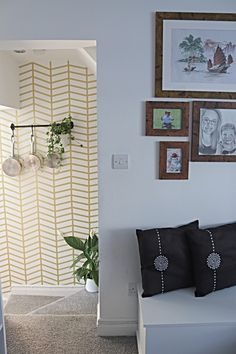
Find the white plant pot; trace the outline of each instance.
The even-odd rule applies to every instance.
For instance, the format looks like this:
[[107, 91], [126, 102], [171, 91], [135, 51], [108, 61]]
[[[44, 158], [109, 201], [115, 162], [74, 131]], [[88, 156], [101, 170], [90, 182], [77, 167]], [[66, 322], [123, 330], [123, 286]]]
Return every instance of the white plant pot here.
[[71, 138], [69, 134], [61, 134], [60, 139], [61, 137], [61, 142], [65, 148], [67, 146], [71, 143]]
[[90, 292], [91, 293], [98, 292], [98, 288], [96, 284], [93, 279], [89, 279], [89, 277], [86, 281], [85, 287], [86, 291]]
[[46, 165], [51, 168], [55, 168], [59, 167], [61, 162], [60, 157], [60, 155], [56, 153], [51, 153], [47, 155], [46, 161]]

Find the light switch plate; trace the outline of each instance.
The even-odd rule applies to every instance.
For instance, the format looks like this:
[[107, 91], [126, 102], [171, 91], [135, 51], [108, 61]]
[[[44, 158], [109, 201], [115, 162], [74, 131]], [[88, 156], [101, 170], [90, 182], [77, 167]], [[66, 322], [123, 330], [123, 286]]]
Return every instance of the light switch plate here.
[[115, 169], [128, 169], [128, 155], [126, 154], [113, 154], [112, 159], [112, 168]]

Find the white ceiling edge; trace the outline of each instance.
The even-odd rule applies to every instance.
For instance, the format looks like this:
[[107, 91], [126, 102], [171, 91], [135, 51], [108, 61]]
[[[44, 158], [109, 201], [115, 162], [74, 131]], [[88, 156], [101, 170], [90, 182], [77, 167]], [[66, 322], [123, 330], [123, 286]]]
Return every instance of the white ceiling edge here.
[[5, 50], [26, 49], [51, 49], [49, 50], [56, 49], [74, 49], [90, 47], [92, 46], [96, 46], [96, 40], [0, 40], [0, 50]]
[[92, 73], [95, 77], [96, 78], [97, 67], [96, 62], [87, 51], [83, 48], [78, 48], [77, 51], [79, 59], [83, 62], [83, 64], [87, 66], [88, 68]]
[[13, 109], [17, 109], [20, 107], [12, 107], [1, 105], [0, 106], [0, 112], [2, 110]]

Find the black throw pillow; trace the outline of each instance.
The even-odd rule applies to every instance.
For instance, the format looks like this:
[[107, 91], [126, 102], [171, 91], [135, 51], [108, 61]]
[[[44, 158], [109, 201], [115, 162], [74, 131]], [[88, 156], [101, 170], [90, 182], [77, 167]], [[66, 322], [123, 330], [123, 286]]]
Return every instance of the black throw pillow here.
[[223, 225], [217, 227], [201, 230], [191, 230], [188, 239], [192, 256], [194, 275], [196, 287], [195, 296], [198, 297], [204, 296], [214, 291], [235, 285], [236, 285], [236, 223], [229, 224]]
[[186, 239], [188, 231], [198, 229], [198, 220], [176, 228], [158, 228], [146, 230], [136, 230], [138, 240], [140, 257], [143, 293], [142, 296], [147, 297], [157, 294], [162, 293], [181, 288], [189, 287], [193, 285], [193, 281], [191, 259], [187, 241]]

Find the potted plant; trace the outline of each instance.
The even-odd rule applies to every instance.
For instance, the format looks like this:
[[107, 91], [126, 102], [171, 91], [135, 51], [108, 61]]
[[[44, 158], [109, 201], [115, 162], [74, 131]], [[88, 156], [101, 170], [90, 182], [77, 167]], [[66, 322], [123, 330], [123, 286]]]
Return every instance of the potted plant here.
[[98, 292], [99, 272], [99, 268], [98, 237], [94, 232], [92, 235], [85, 239], [77, 237], [72, 236], [64, 237], [64, 239], [69, 246], [81, 252], [74, 260], [71, 267], [76, 268], [74, 267], [78, 266], [73, 273], [76, 277], [79, 282], [83, 279], [85, 283], [85, 287], [87, 291], [92, 292]]
[[[59, 166], [62, 160], [63, 153], [65, 152], [65, 145], [66, 145], [65, 141], [67, 140], [67, 142], [73, 140], [74, 138], [71, 133], [71, 129], [72, 130], [74, 125], [72, 121], [72, 117], [69, 115], [70, 116], [64, 118], [61, 122], [54, 122], [50, 125], [48, 130], [46, 134], [47, 134], [47, 144], [48, 148], [47, 157], [47, 162], [48, 166], [52, 168], [57, 167]], [[67, 139], [64, 138], [66, 137]]]

